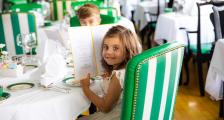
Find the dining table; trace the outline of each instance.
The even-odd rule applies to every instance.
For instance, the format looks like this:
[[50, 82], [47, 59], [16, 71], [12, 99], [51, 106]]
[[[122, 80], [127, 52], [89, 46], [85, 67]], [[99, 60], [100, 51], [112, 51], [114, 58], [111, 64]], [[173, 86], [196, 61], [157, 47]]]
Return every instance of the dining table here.
[[[37, 36], [38, 42], [36, 59], [40, 62], [38, 66], [23, 66], [23, 74], [19, 76], [0, 76], [0, 84], [3, 88], [5, 93], [9, 93], [10, 96], [6, 99], [0, 101], [0, 120], [69, 120], [76, 119], [81, 113], [89, 108], [90, 102], [83, 92], [80, 85], [72, 86], [64, 82], [66, 78], [73, 76], [73, 65], [71, 66], [67, 65], [67, 72], [62, 79], [60, 79], [52, 84], [52, 87], [49, 88], [45, 86], [41, 85], [41, 79], [46, 71], [51, 69], [51, 70], [55, 71], [54, 68], [60, 65], [57, 64], [51, 65], [53, 69], [45, 66], [49, 61], [53, 55], [60, 55], [66, 58], [66, 50], [69, 49], [69, 40], [68, 31], [69, 25], [67, 25], [62, 21], [52, 23], [52, 26], [41, 26], [37, 27]], [[122, 17], [116, 24], [118, 25], [122, 25], [130, 29], [135, 32], [134, 26], [132, 22], [126, 18]], [[16, 84], [20, 84], [23, 83], [31, 84], [32, 88], [17, 90], [12, 90], [8, 87]], [[97, 94], [102, 94], [99, 90], [100, 81], [96, 81], [91, 83], [90, 88]], [[53, 81], [55, 79], [53, 75], [51, 79], [50, 76], [48, 79]]]
[[[138, 26], [140, 31], [145, 27], [146, 27], [148, 23], [152, 21], [156, 21], [158, 16], [152, 15], [153, 14], [157, 14], [158, 10], [158, 1], [154, 0], [149, 0], [151, 1], [147, 0], [149, 1], [143, 1], [139, 2], [136, 6], [136, 8], [134, 12], [134, 18], [133, 16], [135, 23], [135, 25]], [[161, 1], [160, 4], [160, 13], [164, 13], [163, 12], [165, 8], [165, 1]]]
[[224, 82], [224, 58], [223, 54], [224, 50], [224, 39], [221, 39], [216, 42], [215, 47], [212, 58], [210, 64], [209, 69], [207, 75], [205, 87], [206, 92], [207, 92], [216, 100], [221, 100], [223, 97], [223, 92], [222, 87], [223, 89], [222, 82]]
[[205, 90], [211, 97], [212, 99], [216, 100], [220, 100], [220, 111], [219, 115], [220, 117], [224, 117], [223, 111], [224, 109], [223, 105], [224, 89], [224, 56], [223, 57], [224, 49], [224, 39], [221, 39], [216, 42], [215, 47], [212, 58], [210, 64], [206, 79]]
[[[22, 76], [18, 77], [0, 77], [0, 83], [3, 87], [4, 92], [9, 93], [10, 97], [0, 102], [0, 119], [3, 120], [69, 120], [76, 119], [78, 115], [89, 108], [90, 102], [84, 94], [80, 86], [72, 86], [63, 82], [58, 82], [54, 84], [54, 87], [50, 88], [46, 88], [40, 85], [40, 82], [38, 78], [38, 68], [30, 68], [30, 70], [26, 71]], [[33, 84], [32, 88], [22, 89], [10, 89], [10, 85], [22, 84], [25, 83]], [[97, 82], [93, 82], [90, 87], [93, 91], [97, 91], [99, 87]]]
[[[177, 41], [186, 45], [189, 43], [187, 43], [188, 41], [186, 31], [196, 31], [198, 22], [197, 21], [198, 17], [197, 14], [190, 15], [177, 12], [171, 12], [173, 13], [168, 13], [160, 14], [157, 21], [157, 24], [155, 32], [154, 41], [158, 44], [163, 44], [165, 39], [166, 42], [170, 42]], [[201, 19], [203, 20], [201, 23], [201, 43], [209, 43], [213, 41], [214, 41], [214, 28], [209, 17], [209, 16], [212, 11], [212, 9], [205, 9], [207, 12], [204, 14], [202, 14]], [[197, 44], [197, 34], [192, 34], [188, 37], [190, 37], [190, 44]], [[184, 28], [185, 30], [181, 29]]]

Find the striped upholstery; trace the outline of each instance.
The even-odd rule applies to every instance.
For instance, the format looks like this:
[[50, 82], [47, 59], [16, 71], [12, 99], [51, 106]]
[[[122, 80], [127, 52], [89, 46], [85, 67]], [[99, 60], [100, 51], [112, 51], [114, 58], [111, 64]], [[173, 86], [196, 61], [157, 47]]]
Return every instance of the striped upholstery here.
[[29, 12], [33, 10], [34, 11], [40, 12], [42, 15], [43, 11], [43, 8], [41, 4], [35, 3], [27, 3], [23, 4], [17, 4], [10, 7], [10, 10], [14, 12]]
[[54, 20], [61, 20], [63, 19], [65, 14], [67, 11], [71, 11], [71, 2], [75, 0], [59, 0], [61, 1], [57, 0], [53, 0], [50, 4], [51, 11], [52, 15], [51, 13], [51, 19]]
[[131, 60], [128, 63], [126, 71], [123, 101], [121, 120], [171, 120], [172, 118], [176, 95], [179, 79], [180, 71], [181, 69], [184, 50], [184, 46], [178, 43], [169, 43], [146, 51], [141, 54], [136, 56]]
[[6, 44], [6, 46], [5, 50], [7, 50], [8, 51], [10, 55], [18, 55], [23, 54], [23, 50], [22, 47], [18, 46], [17, 47], [16, 40], [16, 36], [21, 33], [24, 34], [31, 32], [35, 32], [36, 34], [36, 23], [34, 14], [30, 13], [18, 13], [12, 12], [14, 13], [10, 13], [0, 14], [0, 43]]
[[105, 6], [103, 1], [76, 1], [71, 3], [71, 8], [72, 6], [73, 11], [77, 11], [79, 8], [80, 7], [84, 5], [85, 4], [89, 3], [94, 4], [99, 8], [100, 12], [100, 14], [114, 16], [112, 17], [120, 16], [120, 8], [119, 8], [116, 6]]
[[100, 10], [100, 14], [114, 16], [112, 17], [116, 17], [120, 16], [119, 12], [120, 13], [116, 8], [112, 7], [101, 7], [99, 8]]
[[5, 0], [5, 2], [8, 2], [14, 4], [12, 5], [19, 4], [23, 4], [27, 3], [27, 0]]

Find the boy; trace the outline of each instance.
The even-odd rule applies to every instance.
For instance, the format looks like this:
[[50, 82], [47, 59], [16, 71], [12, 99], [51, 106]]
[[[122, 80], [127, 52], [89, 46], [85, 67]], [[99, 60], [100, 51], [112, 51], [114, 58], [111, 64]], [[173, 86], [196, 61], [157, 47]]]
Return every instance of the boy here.
[[100, 12], [97, 6], [96, 6], [92, 4], [86, 4], [82, 6], [78, 9], [77, 14], [78, 18], [80, 22], [81, 26], [95, 26], [100, 25], [101, 20], [100, 16]]

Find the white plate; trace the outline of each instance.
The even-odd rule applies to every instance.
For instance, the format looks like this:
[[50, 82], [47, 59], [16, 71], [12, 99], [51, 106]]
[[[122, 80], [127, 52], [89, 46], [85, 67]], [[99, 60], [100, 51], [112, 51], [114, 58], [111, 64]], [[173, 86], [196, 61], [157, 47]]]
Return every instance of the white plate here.
[[63, 78], [63, 83], [64, 83], [69, 86], [75, 87], [79, 86], [77, 87], [81, 86], [80, 83], [81, 82], [76, 82], [74, 81], [74, 77], [68, 77], [64, 79]]
[[[80, 87], [81, 86], [80, 81], [76, 81], [75, 82], [74, 77], [67, 77], [65, 78], [64, 78], [62, 82], [67, 85], [73, 87]], [[91, 85], [94, 81], [99, 79], [99, 77], [91, 77], [93, 78], [89, 78], [91, 79], [90, 83]]]

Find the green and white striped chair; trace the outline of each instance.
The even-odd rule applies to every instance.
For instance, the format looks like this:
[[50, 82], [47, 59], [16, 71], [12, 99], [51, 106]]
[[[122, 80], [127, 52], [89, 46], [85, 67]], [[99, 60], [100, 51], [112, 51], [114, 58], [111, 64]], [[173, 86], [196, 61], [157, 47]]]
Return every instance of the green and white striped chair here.
[[184, 47], [182, 44], [176, 43], [169, 43], [158, 47], [150, 49], [136, 56], [128, 62], [126, 69], [126, 73], [124, 87], [124, 92], [122, 108], [121, 120], [171, 120], [173, 115], [174, 108], [176, 97], [179, 80], [180, 73], [183, 59]]
[[36, 22], [34, 14], [30, 13], [21, 13], [11, 12], [13, 13], [8, 13], [0, 14], [0, 43], [6, 44], [6, 46], [5, 50], [8, 51], [9, 54], [13, 56], [23, 54], [23, 50], [22, 47], [18, 46], [16, 43], [16, 39], [17, 35], [21, 33], [23, 34], [32, 33], [30, 32], [35, 32], [36, 34]]
[[70, 11], [72, 11], [71, 4], [72, 1], [75, 1], [73, 0], [59, 0], [61, 1], [57, 0], [53, 0], [50, 4], [51, 12], [51, 19], [54, 20], [62, 20], [67, 12]]
[[35, 3], [27, 3], [23, 4], [17, 4], [10, 7], [10, 10], [13, 12], [25, 12], [36, 11], [42, 14], [43, 14], [43, 6], [41, 4]]

